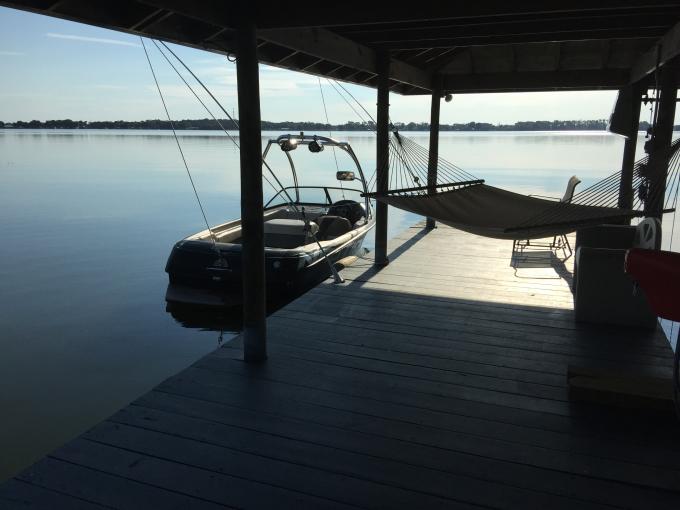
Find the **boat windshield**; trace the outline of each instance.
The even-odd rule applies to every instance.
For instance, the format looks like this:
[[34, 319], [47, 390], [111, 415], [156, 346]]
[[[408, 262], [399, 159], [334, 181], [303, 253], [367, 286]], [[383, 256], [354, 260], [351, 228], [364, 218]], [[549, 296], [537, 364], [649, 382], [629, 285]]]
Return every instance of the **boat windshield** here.
[[[364, 191], [356, 188], [339, 187], [317, 186], [303, 186], [296, 188], [293, 186], [284, 188], [295, 204], [306, 205], [327, 206], [342, 200], [352, 200], [360, 203], [364, 203], [364, 198], [360, 196]], [[283, 205], [289, 203], [289, 197], [281, 190], [267, 202], [266, 207]]]

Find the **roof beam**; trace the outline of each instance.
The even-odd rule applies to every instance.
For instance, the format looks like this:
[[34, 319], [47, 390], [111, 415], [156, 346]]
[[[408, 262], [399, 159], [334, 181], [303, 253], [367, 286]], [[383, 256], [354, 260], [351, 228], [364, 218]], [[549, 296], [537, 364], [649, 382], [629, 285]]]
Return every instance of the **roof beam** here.
[[[398, 52], [406, 61], [395, 55], [389, 72], [393, 90], [428, 93], [433, 71], [444, 66], [443, 74], [450, 77], [451, 91], [562, 90], [612, 88], [643, 78], [653, 71], [657, 62], [655, 50], [648, 51], [631, 70], [631, 61], [660, 37], [658, 19], [661, 14], [680, 10], [680, 0], [654, 0], [653, 4], [640, 4], [639, 0], [603, 0], [594, 6], [592, 0], [573, 0], [568, 4], [546, 5], [545, 0], [528, 0], [517, 5], [499, 0], [481, 0], [463, 5], [459, 3], [423, 2], [417, 10], [390, 10], [371, 4], [362, 9], [336, 9], [330, 17], [325, 9], [304, 9], [293, 18], [281, 15], [280, 10], [258, 9], [248, 12], [255, 17], [266, 46], [259, 51], [262, 62], [273, 65], [293, 52], [300, 52], [279, 66], [339, 78], [350, 76], [353, 82], [374, 85], [376, 68], [376, 52], [386, 49], [380, 45], [402, 45], [396, 34], [406, 37], [406, 44], [425, 45], [424, 51], [414, 49]], [[232, 27], [246, 14], [247, 5], [219, 0], [98, 0], [0, 0], [3, 5], [143, 36], [147, 36], [228, 55], [234, 52]], [[565, 43], [564, 70], [551, 65], [555, 59], [539, 55], [538, 64], [527, 66], [527, 61], [537, 60], [517, 50], [516, 56], [494, 56], [494, 49], [484, 37], [545, 37], [544, 31], [556, 36], [563, 29], [546, 25], [557, 17], [584, 19], [582, 26], [565, 25], [571, 39], [575, 31], [589, 29], [577, 37], [593, 38], [592, 28], [606, 32], [607, 40], [619, 34], [610, 45]], [[661, 63], [680, 54], [680, 23], [662, 38]], [[625, 27], [630, 33], [618, 33], [620, 19], [636, 20]], [[316, 25], [323, 27], [334, 25], [348, 27], [340, 33], [323, 28], [309, 28]], [[308, 18], [307, 26], [300, 29], [289, 28]], [[446, 30], [457, 25], [466, 26], [470, 31]], [[530, 26], [543, 28], [526, 32]], [[619, 83], [622, 73], [626, 75], [624, 83]], [[439, 49], [440, 44], [454, 44], [445, 48]], [[555, 46], [554, 42], [537, 46]], [[507, 33], [502, 28], [515, 27]], [[354, 38], [367, 37], [371, 42]]]
[[377, 27], [352, 29], [341, 29], [337, 32], [349, 38], [369, 44], [391, 43], [395, 41], [444, 40], [453, 37], [462, 39], [471, 37], [491, 38], [516, 34], [554, 34], [562, 40], [570, 40], [570, 33], [598, 33], [613, 29], [635, 31], [643, 27], [660, 29], [659, 37], [670, 27], [671, 21], [680, 14], [679, 8], [651, 12], [647, 11], [633, 12], [620, 15], [596, 16], [580, 16], [567, 18], [560, 16], [538, 19], [529, 18], [509, 21], [490, 21], [483, 23], [460, 22], [456, 23], [442, 23], [422, 25], [417, 24], [393, 26], [378, 25]]
[[[386, 8], [384, 4], [379, 2], [348, 2], [341, 8], [334, 7], [332, 15], [319, 16], [316, 8], [297, 8], [293, 16], [281, 9], [261, 7], [256, 10], [254, 22], [261, 28], [324, 27], [328, 28], [344, 26], [371, 25], [388, 25], [394, 23], [438, 23], [449, 20], [483, 20], [490, 17], [512, 19], [529, 16], [535, 17], [583, 15], [587, 16], [614, 15], [630, 12], [637, 12], [646, 7], [638, 0], [572, 0], [568, 2], [547, 2], [543, 0], [524, 0], [520, 2], [509, 2], [505, 0], [483, 0], [475, 2], [458, 2], [422, 1], [411, 8]], [[240, 16], [248, 4], [247, 2], [226, 2], [222, 0], [203, 0], [199, 2], [193, 2], [193, 7], [212, 13], [213, 19], [227, 22]], [[677, 6], [677, 0], [654, 0], [648, 9], [654, 9]], [[142, 0], [148, 3], [169, 3], [182, 4], [181, 0]]]
[[[272, 29], [258, 30], [258, 37], [269, 42], [308, 54], [318, 58], [338, 63], [351, 68], [377, 74], [377, 59], [375, 50], [324, 29], [309, 28], [311, 29]], [[393, 60], [390, 67], [390, 76], [392, 80], [427, 89], [431, 88], [431, 77], [429, 73], [421, 69], [401, 61]]]
[[[288, 29], [274, 29], [258, 30], [258, 38], [317, 58], [331, 61], [346, 66], [376, 74], [376, 54], [374, 50], [322, 28], [304, 28]], [[232, 25], [241, 13], [228, 8], [219, 2], [211, 2], [203, 4], [192, 4], [189, 9], [186, 3], [176, 0], [141, 0], [145, 3], [157, 6], [162, 5], [184, 15], [219, 25]], [[393, 60], [390, 69], [390, 76], [392, 80], [427, 89], [431, 88], [431, 76], [429, 72], [403, 62]]]
[[141, 30], [147, 29], [154, 24], [162, 21], [166, 19], [172, 15], [172, 12], [165, 11], [162, 9], [156, 9], [156, 10], [137, 21], [132, 25], [127, 28], [132, 31]]
[[624, 85], [628, 82], [628, 72], [624, 70], [579, 70], [577, 71], [522, 72], [500, 73], [487, 73], [456, 75], [449, 74], [444, 76], [443, 90], [448, 93], [514, 92], [525, 91], [590, 90], [606, 90], [617, 89]]
[[643, 79], [648, 75], [655, 71], [657, 64], [662, 65], [680, 54], [680, 23], [677, 23], [651, 48], [638, 59], [631, 69], [630, 78], [630, 83], [635, 83]]
[[635, 35], [631, 36], [631, 29], [614, 27], [607, 29], [588, 31], [575, 31], [523, 33], [496, 35], [490, 35], [448, 36], [440, 38], [432, 37], [420, 39], [397, 39], [377, 41], [368, 41], [369, 44], [392, 50], [414, 50], [438, 48], [448, 48], [460, 46], [484, 46], [513, 44], [542, 43], [591, 40], [656, 38], [663, 33], [665, 27], [657, 26], [646, 27], [642, 26], [635, 30]]

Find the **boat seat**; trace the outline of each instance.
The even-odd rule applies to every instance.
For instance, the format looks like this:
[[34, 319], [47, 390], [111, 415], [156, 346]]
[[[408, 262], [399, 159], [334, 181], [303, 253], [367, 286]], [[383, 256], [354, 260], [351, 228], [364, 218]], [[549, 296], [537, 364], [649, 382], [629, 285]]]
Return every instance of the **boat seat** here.
[[266, 247], [290, 249], [306, 245], [314, 241], [314, 236], [319, 230], [319, 226], [313, 222], [309, 222], [309, 230], [306, 226], [304, 220], [294, 219], [273, 219], [264, 222], [264, 242]]
[[319, 224], [319, 231], [318, 236], [320, 240], [327, 240], [336, 238], [351, 231], [352, 227], [348, 219], [340, 216], [325, 215], [318, 218]]

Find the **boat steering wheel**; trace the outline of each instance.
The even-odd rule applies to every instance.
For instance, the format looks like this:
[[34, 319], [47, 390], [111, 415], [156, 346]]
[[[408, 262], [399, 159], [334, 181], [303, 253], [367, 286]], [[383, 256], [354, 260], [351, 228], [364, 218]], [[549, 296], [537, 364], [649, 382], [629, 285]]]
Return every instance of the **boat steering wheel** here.
[[347, 219], [352, 224], [356, 223], [361, 217], [365, 215], [363, 209], [359, 203], [353, 200], [339, 200], [328, 207], [328, 214], [342, 217]]

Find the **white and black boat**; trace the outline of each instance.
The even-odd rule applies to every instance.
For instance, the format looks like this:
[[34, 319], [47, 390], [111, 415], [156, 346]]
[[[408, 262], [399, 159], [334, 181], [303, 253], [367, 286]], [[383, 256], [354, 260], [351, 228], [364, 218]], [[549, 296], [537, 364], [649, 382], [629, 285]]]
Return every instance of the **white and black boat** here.
[[[276, 146], [285, 152], [293, 177], [293, 186], [283, 187], [264, 207], [265, 270], [268, 296], [274, 298], [298, 292], [327, 278], [337, 262], [360, 253], [365, 236], [375, 226], [369, 199], [361, 196], [368, 192], [367, 183], [360, 164], [349, 143], [322, 136], [300, 134], [283, 135], [269, 141], [263, 154], [265, 161], [271, 148]], [[166, 264], [169, 281], [166, 300], [171, 303], [220, 306], [239, 303], [242, 290], [241, 267], [241, 219], [221, 224], [194, 234], [176, 243]], [[290, 153], [300, 146], [305, 146], [313, 153], [319, 153], [329, 146], [345, 152], [353, 162], [357, 171], [336, 171], [336, 179], [340, 181], [358, 181], [363, 189], [356, 189], [339, 186], [299, 186], [297, 170]], [[346, 199], [349, 194], [358, 200]]]

